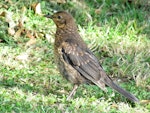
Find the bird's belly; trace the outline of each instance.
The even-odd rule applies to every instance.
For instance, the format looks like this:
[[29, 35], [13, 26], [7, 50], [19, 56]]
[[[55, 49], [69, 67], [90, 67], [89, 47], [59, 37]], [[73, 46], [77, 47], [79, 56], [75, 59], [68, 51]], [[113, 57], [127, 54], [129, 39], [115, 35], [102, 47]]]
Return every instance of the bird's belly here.
[[78, 84], [87, 83], [88, 82], [87, 79], [86, 79], [74, 68], [69, 64], [65, 62], [62, 58], [58, 57], [60, 58], [56, 57], [58, 58], [56, 59], [55, 60], [57, 64], [57, 66], [59, 70], [61, 75], [63, 75], [63, 77], [64, 77], [69, 81], [74, 84]]

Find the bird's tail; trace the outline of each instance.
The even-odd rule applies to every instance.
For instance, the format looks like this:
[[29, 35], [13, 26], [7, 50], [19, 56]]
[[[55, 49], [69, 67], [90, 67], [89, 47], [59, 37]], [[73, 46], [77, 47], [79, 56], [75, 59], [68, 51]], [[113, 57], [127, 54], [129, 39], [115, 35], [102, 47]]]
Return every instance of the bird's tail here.
[[108, 76], [104, 79], [104, 83], [118, 92], [129, 99], [130, 100], [134, 102], [138, 103], [139, 101], [134, 95], [123, 89], [112, 81]]

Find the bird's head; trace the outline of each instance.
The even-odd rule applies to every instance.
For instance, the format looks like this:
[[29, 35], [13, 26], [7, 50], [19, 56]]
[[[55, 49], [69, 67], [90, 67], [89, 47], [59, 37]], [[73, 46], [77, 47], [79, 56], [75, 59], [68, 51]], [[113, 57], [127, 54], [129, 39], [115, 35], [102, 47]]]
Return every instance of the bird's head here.
[[52, 19], [58, 28], [62, 28], [67, 27], [71, 25], [75, 25], [75, 23], [73, 17], [70, 15], [72, 14], [70, 14], [65, 11], [61, 11], [57, 12], [52, 15], [45, 15], [45, 17], [50, 18]]

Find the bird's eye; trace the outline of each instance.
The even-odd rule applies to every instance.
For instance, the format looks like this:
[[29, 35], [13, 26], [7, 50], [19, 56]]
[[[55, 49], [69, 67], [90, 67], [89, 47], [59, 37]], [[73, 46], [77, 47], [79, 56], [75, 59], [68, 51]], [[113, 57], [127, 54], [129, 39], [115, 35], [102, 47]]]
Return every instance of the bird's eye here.
[[57, 18], [60, 19], [62, 18], [59, 14]]

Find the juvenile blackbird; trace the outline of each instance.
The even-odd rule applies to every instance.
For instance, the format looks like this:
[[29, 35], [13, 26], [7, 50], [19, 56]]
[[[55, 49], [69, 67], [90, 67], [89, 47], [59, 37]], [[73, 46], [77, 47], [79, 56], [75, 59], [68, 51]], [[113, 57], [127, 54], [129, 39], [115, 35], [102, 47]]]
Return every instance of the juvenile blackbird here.
[[55, 60], [57, 64], [57, 66], [61, 74], [69, 81], [74, 84], [74, 87], [67, 99], [68, 101], [74, 95], [79, 85], [85, 83], [93, 83], [99, 87], [103, 90], [106, 91], [105, 85], [107, 85], [126, 97], [130, 100], [134, 102], [138, 102], [138, 100], [135, 96], [128, 92], [123, 89], [113, 82], [111, 78], [107, 76], [103, 69], [98, 60], [87, 46], [85, 42], [82, 39], [78, 32], [78, 30], [73, 18], [70, 14], [64, 11], [60, 11], [56, 13], [55, 12], [52, 16], [48, 15], [44, 15], [48, 18], [51, 18], [54, 22], [56, 24], [57, 28], [55, 36], [54, 50]]

